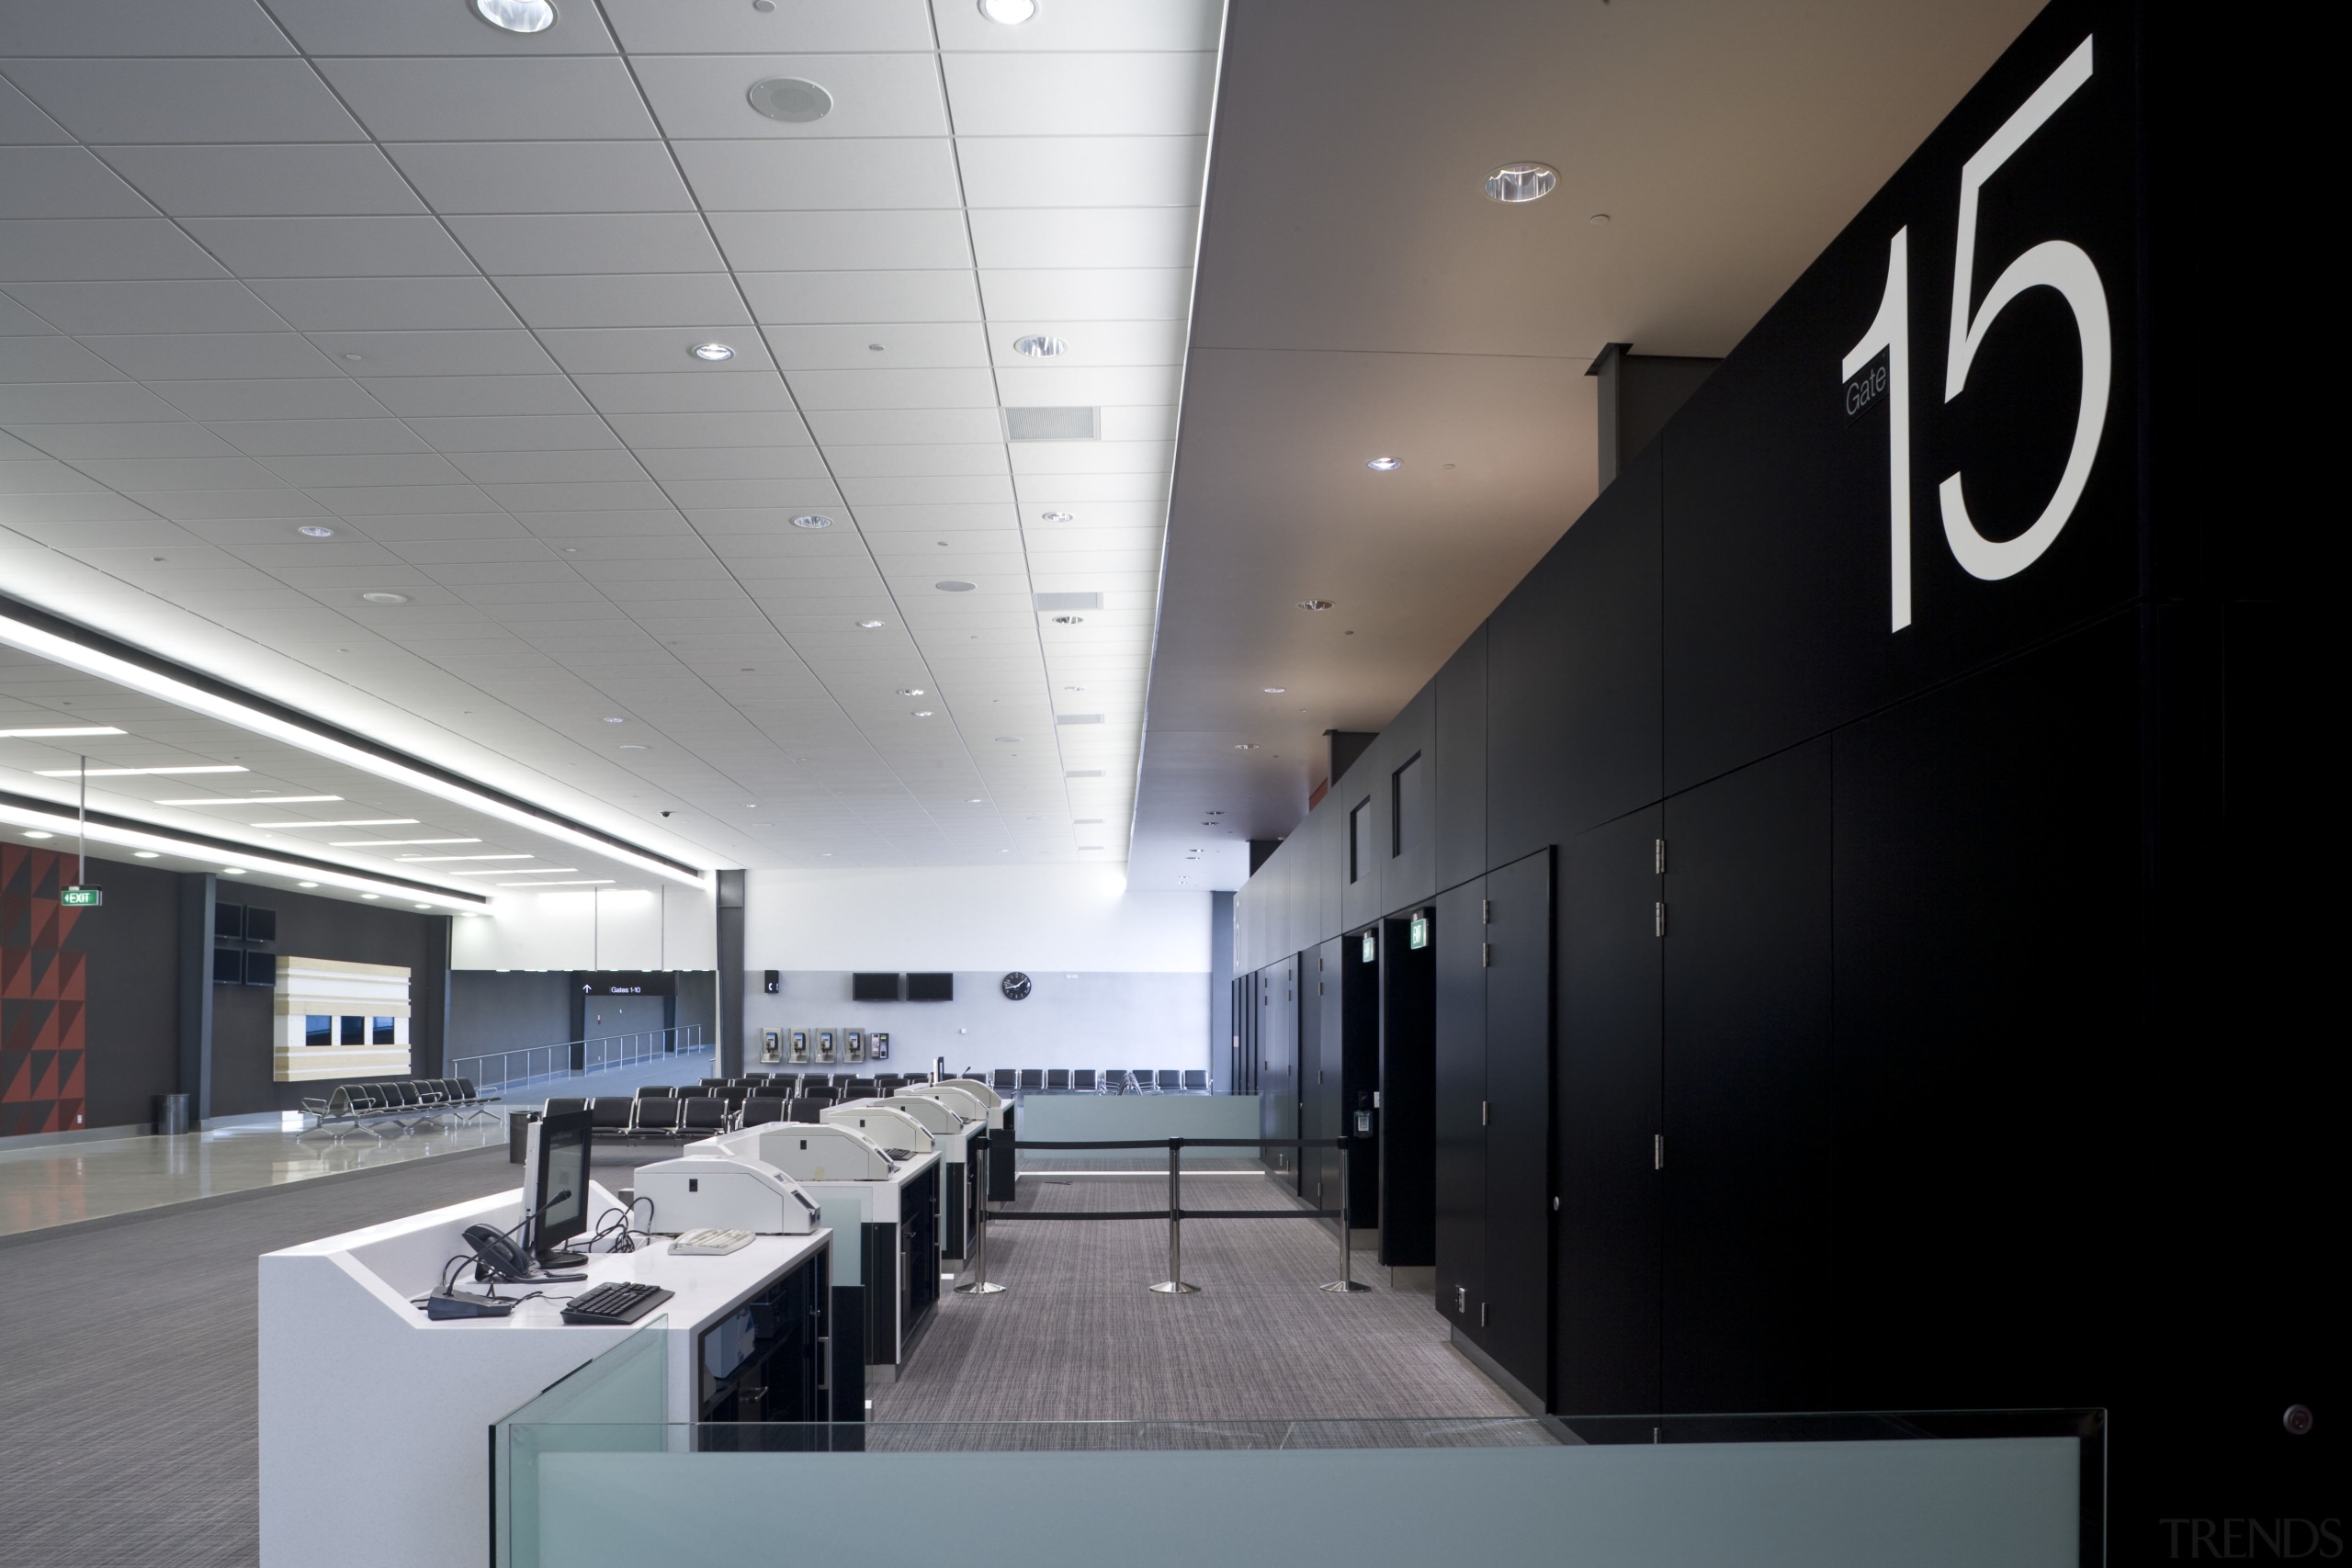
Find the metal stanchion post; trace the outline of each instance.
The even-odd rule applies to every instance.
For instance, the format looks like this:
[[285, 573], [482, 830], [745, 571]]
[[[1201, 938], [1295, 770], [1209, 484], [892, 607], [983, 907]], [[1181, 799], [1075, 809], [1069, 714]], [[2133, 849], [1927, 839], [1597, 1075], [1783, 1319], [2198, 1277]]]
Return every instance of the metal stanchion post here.
[[1352, 1281], [1348, 1209], [1351, 1149], [1349, 1139], [1343, 1138], [1339, 1141], [1341, 1158], [1341, 1190], [1339, 1206], [1338, 1230], [1341, 1267], [1340, 1280], [1319, 1286], [1324, 1291], [1340, 1293], [1365, 1292], [1371, 1287]]
[[[983, 1188], [978, 1209], [975, 1268], [976, 1277], [973, 1281], [954, 1287], [956, 1293], [981, 1296], [1004, 1292], [1007, 1288], [1001, 1284], [989, 1282], [987, 1276], [989, 1220], [989, 1207]], [[987, 1141], [984, 1137], [977, 1141], [985, 1152]], [[967, 1170], [974, 1168], [967, 1160]], [[985, 1153], [981, 1168], [985, 1168]]]
[[1161, 1293], [1197, 1293], [1199, 1287], [1183, 1281], [1182, 1276], [1181, 1235], [1181, 1150], [1183, 1140], [1179, 1136], [1169, 1139], [1170, 1176], [1170, 1256], [1168, 1279], [1148, 1287], [1151, 1292]]

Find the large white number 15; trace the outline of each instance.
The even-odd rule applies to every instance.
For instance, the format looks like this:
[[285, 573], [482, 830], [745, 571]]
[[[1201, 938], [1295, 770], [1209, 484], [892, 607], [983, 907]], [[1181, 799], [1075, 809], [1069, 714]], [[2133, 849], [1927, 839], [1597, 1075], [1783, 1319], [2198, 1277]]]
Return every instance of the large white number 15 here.
[[[2109, 320], [2101, 279], [2091, 258], [2072, 242], [2046, 241], [2025, 251], [2003, 271], [1973, 317], [1969, 309], [1980, 193], [1984, 183], [2091, 77], [2093, 41], [2087, 39], [1964, 165], [1962, 173], [1944, 399], [1949, 403], [1964, 389], [1971, 365], [1991, 325], [2007, 304], [2029, 288], [2046, 286], [2059, 292], [2073, 311], [2079, 340], [2083, 377], [2073, 442], [2058, 484], [2039, 519], [2025, 532], [2005, 542], [1985, 539], [1970, 517], [1958, 471], [1942, 479], [1938, 497], [1947, 542], [1959, 564], [1976, 578], [1994, 581], [2021, 572], [2049, 548], [2081, 500], [2097, 454], [2110, 391], [2113, 353]], [[1883, 348], [1890, 353], [1891, 626], [1897, 631], [1910, 623], [1906, 229], [1891, 243], [1886, 288], [1871, 329], [1846, 357], [1840, 376], [1848, 379]]]

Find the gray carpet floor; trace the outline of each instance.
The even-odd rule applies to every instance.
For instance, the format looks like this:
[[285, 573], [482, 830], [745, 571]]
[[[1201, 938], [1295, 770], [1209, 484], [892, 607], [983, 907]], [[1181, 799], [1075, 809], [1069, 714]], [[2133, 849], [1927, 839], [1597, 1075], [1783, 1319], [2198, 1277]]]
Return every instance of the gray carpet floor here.
[[[989, 1298], [949, 1294], [898, 1382], [870, 1389], [877, 1421], [1381, 1419], [1522, 1416], [1519, 1406], [1448, 1345], [1446, 1328], [1426, 1294], [1392, 1289], [1386, 1272], [1358, 1252], [1353, 1274], [1373, 1290], [1345, 1296], [1315, 1288], [1338, 1275], [1337, 1239], [1321, 1221], [1187, 1221], [1183, 1236], [1183, 1274], [1202, 1293], [1163, 1297], [1146, 1289], [1168, 1273], [1165, 1221], [1033, 1222], [1001, 1218], [989, 1227], [989, 1274], [1009, 1291]], [[1165, 1206], [1165, 1179], [1024, 1177], [1017, 1209], [1129, 1210]], [[1298, 1204], [1261, 1180], [1220, 1176], [1187, 1187], [1187, 1207], [1294, 1209]]]
[[[267, 1251], [482, 1195], [516, 1182], [503, 1146], [337, 1181], [297, 1184], [220, 1207], [170, 1211], [107, 1229], [19, 1242], [0, 1252], [0, 1562], [13, 1568], [244, 1568], [257, 1562], [257, 1256]], [[355, 1418], [364, 1418], [365, 1398], [354, 1400]]]

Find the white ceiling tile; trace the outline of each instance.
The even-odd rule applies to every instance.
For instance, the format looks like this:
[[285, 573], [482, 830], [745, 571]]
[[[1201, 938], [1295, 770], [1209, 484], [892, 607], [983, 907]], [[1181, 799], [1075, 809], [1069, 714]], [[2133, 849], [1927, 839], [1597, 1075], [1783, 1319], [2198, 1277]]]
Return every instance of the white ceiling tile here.
[[277, 488], [254, 491], [131, 491], [130, 498], [162, 515], [198, 527], [209, 522], [235, 522], [239, 525], [269, 529], [273, 537], [295, 520], [329, 518], [334, 515], [328, 509], [291, 488]]
[[215, 216], [415, 214], [424, 206], [378, 149], [362, 144], [329, 143], [306, 145], [175, 145], [108, 148], [107, 161], [161, 209], [175, 216]]
[[1011, 445], [1013, 472], [1024, 477], [1074, 473], [1146, 473], [1165, 476], [1172, 466], [1172, 442], [1082, 442], [1020, 443]]
[[[934, 57], [928, 52], [888, 54], [636, 56], [634, 66], [664, 131], [673, 139], [933, 137], [947, 135], [948, 124]], [[754, 84], [772, 77], [813, 81], [831, 96], [831, 109], [819, 120], [798, 123], [772, 120], [752, 108], [746, 95]]]
[[435, 449], [447, 453], [587, 450], [616, 447], [620, 443], [603, 419], [591, 413], [575, 414], [435, 416], [411, 415], [405, 423]]
[[986, 270], [978, 275], [983, 303], [991, 318], [1136, 321], [1163, 319], [1184, 320], [1190, 310], [1192, 273], [1189, 265], [1165, 268], [1033, 269]]
[[432, 416], [556, 414], [591, 412], [578, 387], [568, 378], [559, 375], [422, 378], [363, 380], [367, 388], [386, 408], [403, 416]]
[[206, 278], [224, 276], [225, 269], [167, 219], [0, 220], [0, 283], [47, 280], [76, 282], [114, 279]]
[[[190, 421], [151, 423], [19, 425], [17, 432], [29, 446], [56, 458], [73, 461], [91, 458], [237, 456], [240, 450], [215, 434]], [[47, 487], [58, 490], [82, 490], [86, 484]]]
[[428, 453], [402, 453], [341, 456], [285, 456], [269, 457], [266, 467], [284, 480], [314, 492], [326, 488], [391, 486], [435, 486], [460, 483], [467, 478], [440, 455]]
[[794, 485], [791, 498], [770, 495], [762, 505], [687, 507], [684, 514], [695, 529], [718, 547], [726, 538], [750, 535], [806, 539], [810, 558], [832, 556], [861, 557], [851, 535], [796, 533], [789, 525], [792, 516], [809, 510], [822, 510], [840, 516], [840, 497], [827, 485], [811, 482]]
[[739, 272], [768, 272], [892, 269], [969, 268], [972, 264], [965, 216], [956, 210], [713, 213], [708, 221], [731, 265]]
[[808, 423], [817, 439], [828, 445], [840, 444], [852, 446], [941, 443], [967, 445], [1000, 442], [1004, 438], [1001, 416], [995, 408], [878, 410], [831, 410], [809, 413]]
[[54, 335], [57, 330], [12, 299], [0, 294], [0, 336], [36, 335]]
[[1010, 473], [1004, 445], [999, 444], [946, 445], [941, 444], [855, 446], [828, 445], [825, 452], [834, 472], [843, 478], [934, 476], [1003, 476]]
[[472, 513], [458, 512], [448, 513], [376, 513], [366, 516], [364, 527], [369, 536], [382, 542], [458, 538], [522, 537], [526, 532], [519, 522], [504, 513], [490, 512]]
[[85, 143], [339, 141], [366, 140], [364, 134], [306, 62], [296, 59], [46, 59], [12, 61], [8, 73], [17, 87]]
[[694, 531], [675, 510], [667, 506], [658, 509], [627, 509], [595, 512], [517, 513], [517, 525], [536, 537], [560, 542], [575, 538], [630, 536], [679, 539], [691, 537]]
[[147, 380], [325, 376], [334, 374], [336, 367], [298, 333], [282, 332], [242, 333], [90, 335], [80, 340], [95, 353], [132, 376]]
[[728, 412], [613, 414], [610, 418], [611, 428], [640, 452], [656, 449], [714, 446], [812, 445], [812, 438], [798, 414], [765, 411]]
[[626, 66], [611, 57], [511, 58], [345, 59], [321, 62], [320, 69], [377, 139], [387, 141], [638, 140], [657, 134]]
[[1016, 483], [1023, 506], [1075, 509], [1079, 504], [1106, 502], [1158, 502], [1163, 515], [1170, 481], [1167, 473], [1154, 474], [1120, 474], [1020, 476]]
[[69, 338], [55, 336], [35, 337], [20, 336], [0, 339], [0, 383], [99, 381], [120, 378], [121, 373]]
[[472, 274], [476, 268], [437, 221], [428, 217], [194, 218], [184, 221], [188, 232], [242, 277], [364, 276], [407, 275], [446, 276]]
[[978, 368], [989, 364], [989, 344], [978, 323], [854, 324], [851, 325], [775, 325], [762, 329], [778, 364], [788, 375], [804, 370]]
[[485, 278], [471, 276], [262, 279], [251, 285], [252, 291], [288, 322], [302, 332], [445, 330], [514, 328], [521, 324]]
[[67, 146], [0, 147], [0, 219], [153, 217], [156, 209], [84, 148]]
[[[647, 276], [624, 275], [582, 277], [512, 277], [500, 280], [500, 288], [530, 325], [537, 328], [741, 325], [749, 320], [730, 278], [723, 274], [673, 274]], [[640, 353], [628, 364], [585, 363], [567, 367], [587, 369], [669, 368], [666, 348], [661, 366], [648, 365]]]
[[338, 376], [277, 379], [206, 379], [155, 383], [153, 389], [175, 412], [201, 420], [241, 419], [368, 417], [387, 412], [386, 406], [361, 385]]
[[1049, 362], [1055, 370], [1100, 366], [1180, 366], [1184, 359], [1186, 325], [1182, 321], [1098, 321], [1072, 324], [1053, 318], [1023, 320], [1000, 318], [991, 320], [989, 342], [995, 364], [1010, 369], [1041, 368], [1039, 360], [1020, 355], [1013, 345], [1030, 333], [1061, 337], [1066, 350]]
[[476, 141], [397, 144], [386, 149], [435, 209], [443, 213], [642, 212], [691, 211], [695, 205], [666, 145], [654, 141]]
[[293, 51], [256, 0], [117, 0], [102, 9], [74, 6], [20, 6], [0, 10], [0, 56], [53, 56], [284, 55]]
[[249, 457], [217, 457], [95, 459], [79, 463], [84, 471], [118, 491], [172, 489], [206, 490], [254, 489], [277, 483], [277, 476]]
[[896, 505], [870, 504], [859, 507], [855, 515], [861, 531], [869, 534], [906, 532], [935, 535], [941, 531], [982, 530], [1017, 528], [1019, 516], [1011, 505]]
[[349, 373], [373, 378], [503, 376], [523, 377], [551, 373], [556, 367], [530, 333], [519, 330], [474, 331], [325, 332], [310, 333], [310, 340], [334, 361], [350, 367]]
[[498, 505], [514, 513], [558, 511], [581, 512], [644, 509], [666, 505], [670, 500], [651, 482], [514, 483], [483, 487]]
[[972, 243], [982, 268], [1166, 268], [1190, 265], [1197, 230], [1197, 209], [1187, 208], [1121, 208], [1087, 209], [986, 209], [970, 212]]
[[355, 6], [348, 0], [271, 0], [272, 12], [303, 49], [315, 55], [466, 55], [610, 53], [615, 48], [594, 6], [565, 6], [560, 14], [560, 27], [537, 34], [520, 35], [485, 25], [460, 5]]
[[676, 481], [713, 479], [828, 479], [830, 476], [824, 458], [813, 446], [770, 447], [723, 447], [681, 448], [645, 451], [638, 454], [647, 470], [667, 488]]
[[1206, 164], [1206, 136], [1091, 136], [1053, 135], [1009, 138], [965, 135], [958, 140], [957, 152], [966, 197], [973, 208], [1096, 207], [1114, 192], [1120, 206], [1197, 206], [1203, 199]]
[[625, 46], [634, 53], [745, 53], [763, 51], [928, 51], [933, 47], [931, 20], [923, 0], [796, 0], [790, 7], [762, 12], [741, 6], [716, 6], [698, 0], [605, 0], [605, 7]]
[[[768, 375], [775, 369], [756, 332], [739, 324], [732, 328], [707, 324], [691, 327], [590, 328], [542, 331], [538, 337], [565, 370], [575, 375], [651, 374], [675, 373], [707, 379]], [[720, 340], [735, 351], [731, 359], [717, 363], [702, 361], [690, 351], [696, 344]]]
[[614, 214], [573, 215], [478, 215], [451, 217], [448, 226], [484, 270], [493, 276], [514, 274], [577, 275], [593, 273], [638, 274], [718, 272], [726, 267], [700, 218], [691, 214]]
[[707, 526], [703, 520], [711, 512], [748, 509], [768, 509], [786, 502], [787, 515], [805, 511], [833, 511], [841, 505], [841, 498], [830, 481], [821, 477], [793, 479], [676, 479], [662, 487], [675, 503], [693, 515], [698, 528]]
[[[312, 488], [307, 493], [340, 515], [368, 518], [446, 516], [495, 512], [500, 509], [486, 493], [471, 485]], [[377, 523], [369, 524], [369, 531], [382, 537], [390, 537]]]
[[1173, 441], [1177, 434], [1180, 408], [1173, 403], [1159, 405], [1109, 405], [1102, 408], [1101, 438], [1106, 441]]
[[13, 518], [8, 525], [16, 531], [55, 550], [140, 545], [166, 547], [190, 542], [190, 536], [168, 523], [158, 520], [138, 520], [45, 523]]
[[613, 413], [792, 411], [797, 407], [781, 377], [773, 373], [697, 374], [682, 370], [676, 373], [581, 376], [577, 385], [601, 412]]
[[979, 298], [973, 274], [967, 270], [741, 273], [736, 276], [760, 321], [778, 323], [976, 321], [980, 317]]
[[677, 142], [676, 152], [701, 206], [707, 210], [742, 210], [960, 208], [963, 201], [954, 145], [945, 138], [902, 137], [884, 140], [751, 140]]
[[647, 471], [630, 453], [616, 446], [596, 449], [568, 449], [527, 451], [475, 451], [452, 454], [449, 460], [469, 479], [486, 487], [515, 484], [555, 483], [642, 482]]
[[62, 282], [15, 284], [9, 292], [60, 330], [67, 333], [217, 332], [276, 331], [287, 324], [242, 283], [232, 278], [77, 283]]
[[1206, 134], [1217, 56], [1204, 51], [1123, 53], [950, 52], [941, 57], [958, 132], [966, 136], [1142, 136]]
[[71, 142], [72, 137], [5, 79], [0, 79], [0, 145], [56, 144]]
[[424, 441], [403, 423], [390, 417], [372, 418], [330, 418], [218, 422], [210, 426], [212, 433], [247, 456], [265, 457], [302, 455], [345, 455], [380, 453], [421, 453], [430, 450]]
[[[41, 493], [87, 493], [104, 490], [102, 485], [61, 462], [28, 457], [34, 449], [7, 437], [0, 437], [0, 496]], [[6, 511], [0, 509], [0, 524], [5, 524]]]
[[1181, 385], [1181, 366], [1159, 367], [1116, 367], [1019, 369], [1007, 367], [995, 372], [1007, 406], [1050, 406], [1174, 403]]
[[973, 476], [960, 477], [878, 477], [841, 479], [842, 492], [852, 505], [978, 503], [1009, 502], [1014, 497], [1009, 479]]
[[793, 373], [787, 378], [797, 400], [806, 409], [860, 408], [864, 409], [990, 407], [997, 402], [996, 377], [985, 369], [864, 370], [815, 370]]

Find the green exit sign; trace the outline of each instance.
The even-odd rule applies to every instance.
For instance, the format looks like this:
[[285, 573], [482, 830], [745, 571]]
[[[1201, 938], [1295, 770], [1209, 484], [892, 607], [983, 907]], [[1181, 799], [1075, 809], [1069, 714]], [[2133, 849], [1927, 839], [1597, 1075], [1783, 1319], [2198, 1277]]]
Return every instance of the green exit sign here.
[[67, 886], [61, 891], [60, 897], [61, 904], [69, 907], [98, 907], [103, 905], [103, 890], [98, 886]]
[[1429, 939], [1430, 922], [1426, 915], [1414, 915], [1408, 923], [1408, 945], [1410, 949], [1417, 950], [1427, 948]]

